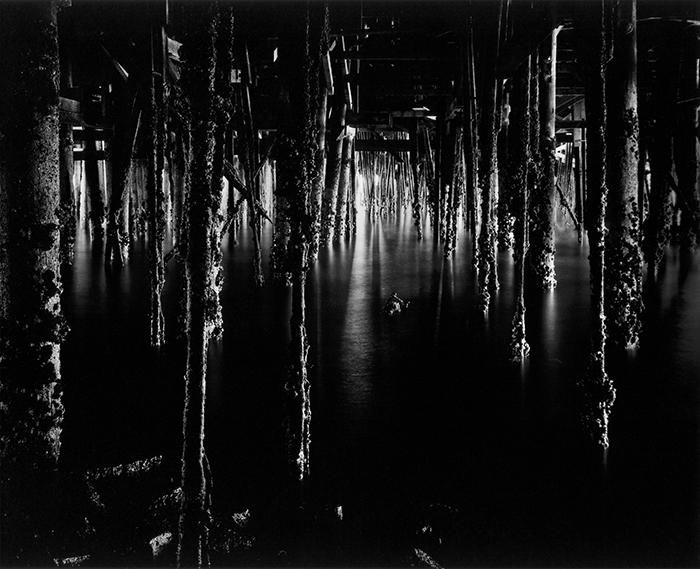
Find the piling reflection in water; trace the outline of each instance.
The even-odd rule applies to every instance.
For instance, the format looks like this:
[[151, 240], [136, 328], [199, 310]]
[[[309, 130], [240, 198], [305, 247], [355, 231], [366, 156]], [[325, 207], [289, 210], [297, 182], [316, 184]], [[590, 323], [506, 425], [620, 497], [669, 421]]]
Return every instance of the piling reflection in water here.
[[[342, 506], [347, 560], [372, 565], [385, 558], [401, 565], [403, 552], [414, 546], [416, 513], [439, 503], [454, 509], [454, 523], [427, 552], [445, 565], [698, 564], [700, 527], [698, 523], [700, 371], [700, 262], [697, 255], [680, 270], [680, 257], [668, 255], [657, 285], [646, 290], [643, 343], [634, 356], [608, 357], [618, 396], [611, 419], [607, 471], [603, 477], [602, 457], [590, 444], [580, 424], [575, 383], [585, 371], [589, 337], [588, 252], [565, 227], [557, 234], [557, 289], [545, 292], [527, 290], [529, 356], [526, 368], [509, 361], [510, 325], [515, 299], [511, 253], [499, 253], [500, 290], [487, 316], [480, 312], [468, 238], [462, 236], [453, 257], [445, 261], [426, 224], [426, 237], [418, 243], [410, 214], [358, 224], [357, 235], [322, 252], [308, 273], [307, 290], [310, 378], [312, 384], [311, 479], [317, 502]], [[165, 292], [166, 345], [156, 366], [148, 349], [147, 268], [137, 243], [122, 272], [107, 276], [99, 269], [102, 256], [78, 239], [75, 265], [66, 271], [64, 303], [72, 330], [63, 349], [66, 388], [63, 461], [70, 464], [109, 465], [179, 450], [182, 360], [175, 331], [179, 296], [177, 265], [172, 264]], [[284, 355], [289, 339], [290, 294], [284, 286], [253, 287], [252, 243], [245, 227], [224, 244], [224, 337], [209, 353], [207, 446], [214, 482], [214, 500], [241, 511], [250, 508], [253, 518], [277, 498], [283, 458]], [[393, 318], [382, 314], [382, 305], [393, 291], [412, 304]]]

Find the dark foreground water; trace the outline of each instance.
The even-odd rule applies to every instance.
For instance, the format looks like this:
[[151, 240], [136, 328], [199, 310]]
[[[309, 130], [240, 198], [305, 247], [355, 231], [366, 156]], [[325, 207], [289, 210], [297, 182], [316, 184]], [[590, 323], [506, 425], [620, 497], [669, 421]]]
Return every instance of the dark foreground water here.
[[[224, 338], [210, 347], [206, 446], [213, 473], [215, 509], [231, 512], [250, 510], [252, 519], [265, 517], [256, 546], [264, 553], [241, 556], [243, 564], [342, 565], [417, 565], [414, 548], [421, 548], [443, 566], [696, 566], [700, 565], [700, 256], [683, 256], [670, 248], [658, 283], [646, 286], [643, 346], [633, 353], [609, 357], [609, 372], [617, 388], [607, 456], [590, 445], [580, 425], [576, 383], [585, 370], [589, 333], [588, 250], [563, 228], [557, 240], [557, 288], [551, 292], [528, 291], [527, 329], [532, 356], [522, 365], [509, 362], [510, 325], [514, 308], [513, 263], [509, 253], [498, 254], [501, 287], [486, 318], [476, 309], [476, 288], [467, 238], [462, 238], [453, 259], [445, 260], [430, 236], [417, 243], [410, 216], [359, 225], [357, 236], [324, 252], [308, 276], [308, 320], [312, 389], [311, 478], [307, 487], [321, 526], [335, 524], [333, 531], [295, 541], [274, 513], [283, 495], [283, 452], [284, 356], [289, 335], [290, 291], [269, 281], [261, 290], [253, 287], [251, 238], [246, 228], [225, 241]], [[175, 259], [169, 262], [165, 294], [167, 345], [157, 352], [148, 348], [148, 278], [145, 243], [135, 244], [128, 265], [116, 272], [105, 272], [101, 251], [93, 252], [84, 236], [77, 244], [75, 265], [64, 273], [64, 309], [73, 329], [62, 350], [66, 413], [62, 466], [76, 471], [163, 455], [177, 462], [181, 444], [184, 344], [177, 336], [181, 278]], [[409, 309], [393, 317], [381, 314], [382, 305], [393, 291], [411, 302]], [[265, 234], [266, 268], [270, 236]]]

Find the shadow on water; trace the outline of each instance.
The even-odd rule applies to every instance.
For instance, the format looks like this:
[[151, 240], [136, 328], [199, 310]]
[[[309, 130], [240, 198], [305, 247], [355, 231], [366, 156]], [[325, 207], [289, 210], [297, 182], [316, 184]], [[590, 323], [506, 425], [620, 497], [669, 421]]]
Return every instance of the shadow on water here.
[[[659, 281], [646, 285], [643, 345], [634, 352], [608, 355], [609, 373], [618, 391], [610, 426], [611, 445], [606, 458], [588, 443], [578, 417], [576, 383], [585, 371], [589, 342], [589, 291], [587, 249], [565, 230], [557, 238], [557, 289], [545, 292], [527, 289], [526, 327], [532, 354], [523, 365], [509, 362], [510, 327], [515, 306], [514, 267], [510, 252], [498, 253], [500, 287], [487, 316], [478, 311], [476, 275], [472, 269], [469, 238], [461, 236], [456, 252], [446, 260], [429, 231], [419, 243], [410, 216], [360, 222], [356, 235], [323, 251], [308, 274], [307, 296], [312, 392], [311, 498], [315, 505], [342, 512], [341, 537], [305, 541], [299, 563], [335, 565], [406, 565], [414, 562], [413, 547], [420, 547], [443, 565], [498, 566], [695, 566], [699, 565], [700, 256], [683, 256], [670, 249]], [[160, 454], [179, 457], [185, 343], [178, 337], [181, 269], [171, 260], [164, 297], [167, 344], [158, 354], [148, 347], [148, 273], [145, 244], [135, 244], [126, 267], [108, 274], [84, 237], [77, 243], [75, 266], [64, 271], [64, 305], [72, 330], [63, 350], [66, 414], [62, 463], [76, 469], [118, 463]], [[282, 411], [284, 403], [285, 357], [289, 336], [290, 290], [269, 280], [263, 288], [253, 286], [252, 247], [248, 228], [224, 240], [224, 338], [210, 348], [206, 444], [214, 478], [215, 506], [232, 511], [272, 511], [279, 499], [284, 466]], [[382, 313], [383, 304], [393, 291], [411, 305], [393, 317]], [[264, 232], [263, 248], [269, 250], [270, 234]], [[269, 538], [270, 551], [282, 543]]]

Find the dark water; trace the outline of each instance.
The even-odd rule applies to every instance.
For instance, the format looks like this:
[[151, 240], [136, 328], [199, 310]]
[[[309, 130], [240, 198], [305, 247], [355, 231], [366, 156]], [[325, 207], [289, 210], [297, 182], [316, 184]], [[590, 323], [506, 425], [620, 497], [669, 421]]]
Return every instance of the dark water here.
[[[611, 446], [606, 456], [589, 444], [579, 422], [577, 382], [585, 370], [589, 333], [588, 250], [563, 228], [557, 237], [557, 288], [551, 292], [528, 291], [527, 329], [532, 356], [523, 365], [508, 362], [510, 326], [515, 303], [511, 254], [499, 254], [500, 289], [486, 318], [477, 310], [469, 241], [463, 236], [453, 259], [445, 260], [428, 232], [425, 240], [417, 243], [410, 216], [371, 223], [361, 222], [355, 237], [324, 252], [308, 276], [308, 320], [312, 389], [311, 490], [315, 503], [343, 510], [342, 537], [333, 542], [307, 542], [302, 564], [401, 565], [416, 561], [412, 548], [421, 547], [444, 566], [699, 566], [700, 550], [700, 254], [684, 257], [670, 248], [658, 284], [647, 286], [643, 344], [636, 352], [609, 357], [609, 372], [618, 390], [610, 425]], [[62, 463], [78, 470], [165, 454], [176, 461], [180, 450], [184, 345], [177, 336], [181, 273], [174, 260], [169, 263], [165, 296], [167, 346], [155, 352], [148, 345], [148, 278], [145, 244], [135, 244], [127, 267], [109, 274], [84, 238], [78, 242], [75, 265], [64, 273], [64, 308], [73, 329], [62, 351], [66, 414]], [[215, 508], [267, 512], [281, 497], [285, 350], [289, 335], [290, 291], [269, 282], [260, 290], [253, 286], [251, 237], [245, 227], [235, 238], [225, 238], [224, 338], [210, 348], [206, 444], [213, 471]], [[407, 311], [390, 318], [380, 311], [392, 291], [411, 302]], [[268, 233], [262, 242], [269, 251]]]

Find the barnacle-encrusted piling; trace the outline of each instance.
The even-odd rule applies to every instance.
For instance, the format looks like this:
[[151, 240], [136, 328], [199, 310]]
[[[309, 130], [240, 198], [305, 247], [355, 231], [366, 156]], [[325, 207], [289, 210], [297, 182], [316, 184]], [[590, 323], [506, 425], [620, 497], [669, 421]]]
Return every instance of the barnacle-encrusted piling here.
[[77, 225], [75, 199], [75, 190], [73, 182], [74, 168], [74, 160], [73, 151], [74, 139], [71, 125], [61, 124], [60, 129], [60, 204], [57, 212], [60, 230], [60, 241], [61, 261], [67, 264], [72, 264], [73, 259]]
[[353, 147], [353, 135], [348, 134], [343, 140], [343, 150], [340, 176], [339, 180], [335, 216], [335, 220], [334, 241], [340, 241], [349, 233], [350, 219], [348, 208], [350, 198], [351, 186], [351, 170]]
[[531, 218], [529, 233], [528, 268], [528, 280], [532, 282], [543, 289], [550, 289], [556, 286], [554, 259], [555, 252], [554, 219], [554, 210], [556, 190], [555, 163], [555, 115], [556, 45], [557, 29], [553, 29], [550, 40], [542, 44], [539, 51], [539, 73], [533, 69], [533, 79], [537, 84], [539, 97], [537, 131], [539, 135], [537, 140], [533, 140], [533, 144], [537, 146], [537, 168], [535, 172], [536, 180], [532, 187], [531, 204], [529, 209]]
[[607, 128], [608, 180], [609, 194], [606, 214], [609, 230], [606, 243], [605, 302], [610, 343], [626, 348], [638, 346], [641, 331], [642, 295], [642, 259], [640, 245], [640, 228], [638, 199], [639, 123], [637, 111], [636, 0], [626, 0], [617, 4], [612, 57], [607, 78]]
[[515, 239], [514, 256], [516, 263], [516, 279], [517, 295], [516, 308], [512, 323], [511, 344], [511, 358], [515, 361], [521, 361], [529, 355], [530, 348], [526, 339], [525, 320], [525, 298], [524, 294], [525, 272], [525, 261], [528, 248], [529, 204], [529, 172], [531, 160], [531, 144], [538, 142], [531, 137], [531, 76], [533, 70], [536, 75], [536, 64], [533, 69], [533, 56], [530, 56], [520, 67], [514, 79], [513, 98], [515, 103], [511, 121], [512, 135], [518, 142], [512, 146], [513, 152], [510, 157], [512, 166], [509, 187], [515, 207], [516, 218], [514, 235]]
[[207, 486], [204, 447], [205, 403], [208, 344], [211, 337], [220, 333], [222, 324], [219, 297], [222, 276], [220, 242], [223, 217], [221, 211], [222, 185], [222, 148], [215, 145], [217, 130], [221, 116], [215, 85], [217, 73], [217, 42], [220, 29], [230, 30], [233, 24], [231, 6], [220, 6], [210, 3], [194, 3], [183, 7], [181, 14], [185, 30], [183, 39], [181, 87], [186, 103], [191, 141], [191, 160], [188, 179], [188, 201], [186, 208], [184, 251], [185, 266], [187, 351], [185, 404], [183, 418], [182, 493], [178, 537], [178, 566], [200, 566], [207, 564]]
[[699, 127], [698, 120], [700, 79], [698, 68], [698, 26], [690, 26], [683, 31], [680, 76], [677, 129], [674, 142], [674, 157], [678, 183], [679, 204], [681, 212], [679, 242], [682, 248], [687, 251], [694, 251], [700, 240], [700, 177], [698, 173], [698, 137]]
[[577, 6], [574, 23], [578, 41], [576, 47], [583, 61], [585, 84], [585, 99], [588, 143], [587, 147], [588, 181], [588, 229], [590, 248], [591, 319], [591, 342], [589, 363], [586, 376], [580, 382], [583, 399], [583, 421], [594, 442], [608, 448], [608, 420], [615, 397], [615, 390], [605, 368], [606, 333], [604, 291], [605, 257], [605, 237], [607, 232], [605, 221], [608, 195], [606, 165], [606, 72], [609, 53], [607, 38], [609, 27], [603, 0]]
[[329, 132], [329, 153], [325, 177], [325, 190], [323, 198], [321, 218], [321, 235], [320, 240], [321, 244], [327, 244], [333, 241], [333, 235], [336, 223], [335, 218], [343, 160], [345, 117], [347, 109], [342, 89], [337, 89], [333, 99], [333, 107], [332, 120]]
[[313, 236], [312, 196], [319, 170], [317, 162], [319, 158], [317, 128], [318, 94], [320, 87], [322, 37], [324, 36], [327, 6], [309, 4], [295, 7], [290, 11], [289, 23], [280, 43], [280, 56], [285, 73], [283, 79], [288, 92], [288, 106], [282, 114], [285, 118], [281, 126], [278, 150], [278, 193], [287, 203], [287, 215], [290, 230], [287, 254], [287, 265], [292, 281], [292, 315], [290, 320], [291, 334], [288, 357], [286, 430], [287, 458], [292, 479], [301, 480], [308, 476], [310, 467], [311, 388], [308, 374], [307, 359], [310, 346], [306, 329], [306, 301], [305, 297], [306, 277], [309, 266], [309, 251]]
[[58, 211], [60, 206], [59, 157], [59, 62], [55, 3], [50, 1], [28, 3], [0, 3], [0, 157], [0, 460], [2, 467], [0, 491], [2, 495], [1, 556], [3, 565], [50, 565], [51, 559], [46, 548], [52, 530], [51, 501], [56, 499], [49, 487], [60, 451], [63, 413], [60, 362], [60, 347], [68, 328], [61, 309], [61, 296]]
[[483, 111], [480, 117], [481, 193], [481, 229], [479, 237], [479, 306], [483, 312], [488, 311], [492, 291], [499, 289], [496, 258], [498, 192], [497, 119], [497, 92], [496, 63], [498, 58], [499, 34], [503, 5], [502, 1], [486, 8], [491, 12], [489, 20], [494, 24], [490, 29], [492, 36], [488, 38], [488, 45], [484, 59], [483, 88], [481, 99]]
[[163, 259], [163, 248], [166, 227], [165, 196], [163, 186], [166, 105], [165, 98], [163, 47], [164, 38], [162, 25], [156, 7], [149, 7], [148, 11], [150, 28], [150, 69], [148, 85], [148, 103], [146, 117], [146, 138], [148, 168], [147, 175], [149, 271], [150, 283], [150, 337], [152, 346], [161, 346], [164, 342], [164, 319], [161, 296], [165, 280], [165, 269]]
[[463, 126], [464, 140], [466, 211], [466, 224], [471, 234], [472, 265], [475, 269], [479, 267], [479, 256], [478, 237], [480, 233], [480, 221], [479, 162], [478, 121], [476, 90], [474, 42], [473, 7], [470, 3], [468, 10], [466, 26], [466, 35], [464, 39], [463, 60], [464, 94], [464, 122]]
[[655, 280], [666, 248], [670, 241], [673, 207], [669, 179], [673, 163], [673, 149], [672, 126], [675, 121], [678, 83], [678, 56], [676, 38], [669, 37], [657, 47], [657, 68], [656, 95], [653, 102], [654, 127], [652, 140], [649, 147], [650, 168], [651, 172], [648, 215], [644, 223], [642, 248], [645, 260], [648, 264], [649, 277]]

